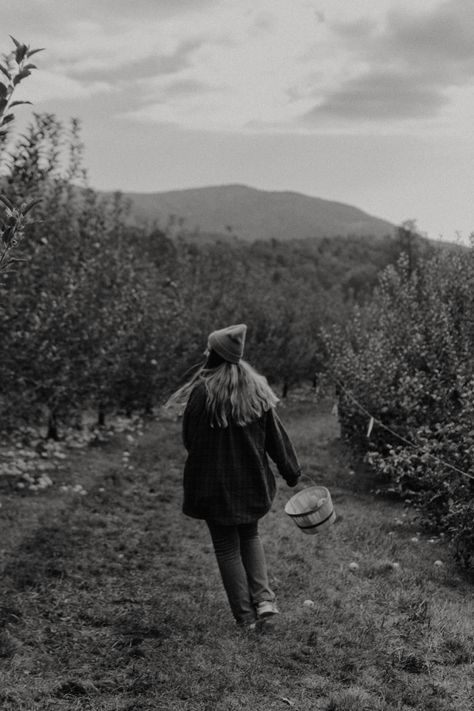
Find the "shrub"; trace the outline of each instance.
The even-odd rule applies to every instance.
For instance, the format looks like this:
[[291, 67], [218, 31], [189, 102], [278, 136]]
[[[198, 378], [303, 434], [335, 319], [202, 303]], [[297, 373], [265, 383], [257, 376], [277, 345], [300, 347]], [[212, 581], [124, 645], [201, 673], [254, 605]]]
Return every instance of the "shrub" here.
[[[26, 45], [19, 42], [12, 37], [15, 49], [3, 56], [0, 68], [2, 79], [0, 83], [0, 160], [3, 164], [3, 156], [10, 129], [15, 117], [12, 108], [31, 102], [14, 100], [15, 91], [20, 83], [30, 75], [35, 66], [29, 61], [34, 54], [38, 53], [42, 49], [31, 49]], [[17, 254], [16, 249], [23, 235], [24, 228], [28, 218], [28, 214], [38, 202], [28, 193], [23, 193], [15, 203], [11, 202], [6, 196], [0, 195], [0, 258], [0, 275], [10, 273], [18, 262], [24, 259]]]
[[[454, 543], [456, 558], [467, 566], [474, 560], [474, 523], [472, 498], [474, 490], [474, 360], [472, 349], [474, 337], [474, 250], [440, 250], [414, 267], [404, 255], [395, 267], [389, 267], [383, 273], [373, 298], [366, 307], [357, 309], [345, 328], [337, 328], [325, 334], [332, 371], [340, 386], [339, 410], [342, 434], [354, 451], [368, 463], [385, 489], [390, 488], [416, 507], [422, 522], [429, 530], [448, 533]], [[376, 419], [370, 438], [368, 438], [368, 412]]]

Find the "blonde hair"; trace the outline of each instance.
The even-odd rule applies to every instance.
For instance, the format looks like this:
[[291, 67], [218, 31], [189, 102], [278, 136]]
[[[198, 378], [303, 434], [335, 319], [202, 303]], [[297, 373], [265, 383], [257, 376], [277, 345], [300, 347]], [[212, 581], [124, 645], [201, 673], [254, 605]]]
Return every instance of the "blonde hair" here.
[[185, 406], [194, 388], [201, 383], [205, 386], [206, 394], [206, 406], [211, 426], [226, 428], [231, 422], [240, 426], [246, 425], [262, 416], [264, 412], [276, 406], [279, 400], [268, 383], [266, 378], [260, 374], [246, 361], [241, 360], [236, 364], [225, 361], [215, 367], [209, 368], [204, 364], [191, 379], [175, 392], [168, 400], [167, 406], [174, 405]]

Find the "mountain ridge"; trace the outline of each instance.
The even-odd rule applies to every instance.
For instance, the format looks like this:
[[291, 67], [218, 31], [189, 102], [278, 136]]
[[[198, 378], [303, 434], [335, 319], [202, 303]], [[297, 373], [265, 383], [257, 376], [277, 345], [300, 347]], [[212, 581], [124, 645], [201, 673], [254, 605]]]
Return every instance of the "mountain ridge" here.
[[282, 241], [349, 235], [360, 235], [381, 238], [393, 235], [395, 227], [392, 223], [371, 215], [356, 207], [345, 203], [306, 195], [295, 191], [275, 191], [263, 190], [237, 183], [155, 192], [123, 192], [123, 196], [130, 202], [130, 219], [134, 222], [152, 222], [162, 229], [177, 233], [182, 232], [200, 239], [234, 237], [250, 242], [275, 239]]

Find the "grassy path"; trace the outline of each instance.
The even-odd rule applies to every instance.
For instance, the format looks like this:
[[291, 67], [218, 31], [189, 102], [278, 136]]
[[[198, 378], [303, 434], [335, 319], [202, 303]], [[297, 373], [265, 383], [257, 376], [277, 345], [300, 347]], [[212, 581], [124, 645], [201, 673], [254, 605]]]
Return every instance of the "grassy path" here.
[[131, 469], [123, 465], [124, 438], [70, 457], [63, 481], [82, 482], [88, 495], [63, 494], [56, 486], [37, 496], [2, 495], [0, 532], [1, 595], [0, 600], [0, 710], [5, 711], [68, 710], [119, 711], [238, 711], [294, 708], [299, 711], [472, 711], [474, 704], [474, 610], [471, 585], [451, 566], [446, 546], [417, 535], [416, 523], [399, 506], [355, 491], [353, 479], [338, 455], [337, 427], [326, 408], [305, 400], [291, 402], [282, 412], [307, 474], [331, 488], [339, 519], [328, 536], [304, 536], [281, 511], [291, 492], [280, 479], [276, 503], [261, 525], [271, 576], [283, 615], [267, 633], [250, 636], [238, 632], [229, 613], [204, 524], [180, 515], [182, 455], [177, 422], [154, 422], [132, 448]]

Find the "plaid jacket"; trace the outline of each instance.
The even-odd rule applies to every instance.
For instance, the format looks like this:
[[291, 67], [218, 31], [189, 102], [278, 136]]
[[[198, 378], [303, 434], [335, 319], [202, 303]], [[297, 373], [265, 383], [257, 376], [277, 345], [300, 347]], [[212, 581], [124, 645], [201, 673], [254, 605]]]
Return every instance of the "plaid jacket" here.
[[273, 407], [257, 420], [245, 426], [230, 424], [225, 428], [210, 426], [206, 409], [206, 394], [204, 385], [198, 385], [191, 394], [183, 416], [183, 441], [188, 453], [184, 471], [184, 491], [183, 512], [188, 516], [208, 520], [225, 525], [232, 525], [252, 522], [262, 517], [270, 508], [276, 492], [276, 482], [267, 457], [267, 453], [275, 463], [280, 474], [291, 487], [297, 483], [301, 471], [294, 448]]

